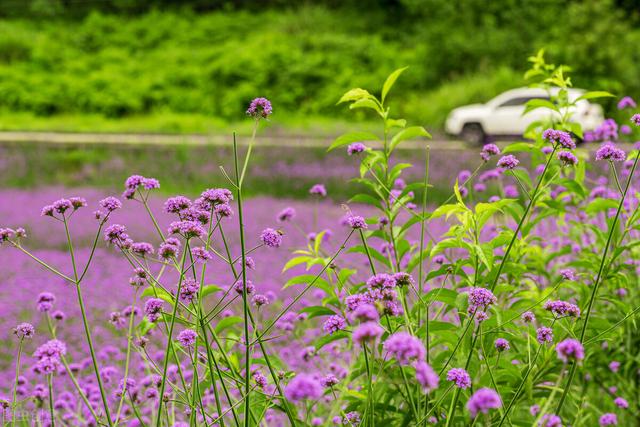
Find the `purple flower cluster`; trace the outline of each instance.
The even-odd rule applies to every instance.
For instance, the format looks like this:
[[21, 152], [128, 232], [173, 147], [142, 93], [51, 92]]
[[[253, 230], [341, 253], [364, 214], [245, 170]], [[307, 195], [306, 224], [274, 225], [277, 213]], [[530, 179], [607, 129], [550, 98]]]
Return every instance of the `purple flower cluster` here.
[[466, 406], [469, 411], [472, 418], [474, 418], [480, 413], [487, 414], [490, 409], [498, 409], [503, 405], [499, 395], [495, 390], [487, 388], [480, 388], [474, 393], [472, 395], [469, 399]]
[[[484, 145], [481, 151], [480, 155], [481, 159], [485, 162], [489, 161], [491, 156], [499, 155], [501, 152], [500, 148], [496, 145], [492, 143], [491, 143]], [[464, 182], [469, 178], [462, 179], [462, 177], [459, 177], [459, 182]]]
[[288, 383], [284, 390], [284, 394], [287, 399], [296, 402], [303, 400], [315, 400], [321, 397], [323, 393], [323, 387], [319, 380], [318, 380], [313, 376], [303, 373], [299, 373], [292, 379]]
[[149, 190], [161, 188], [159, 181], [153, 178], [147, 178], [143, 176], [139, 175], [133, 175], [126, 179], [125, 184], [125, 190], [122, 196], [127, 199], [133, 199], [137, 191], [142, 189]]
[[570, 338], [560, 342], [556, 346], [556, 351], [559, 359], [565, 362], [572, 360], [580, 361], [580, 360], [584, 359], [585, 354], [584, 352], [584, 348], [581, 343], [577, 340]]
[[551, 129], [548, 129], [543, 132], [543, 138], [548, 142], [552, 144], [557, 144], [563, 147], [563, 148], [571, 150], [576, 148], [576, 145], [569, 133], [563, 131]]
[[282, 232], [278, 230], [275, 230], [271, 228], [267, 228], [263, 230], [260, 236], [261, 241], [268, 247], [274, 248], [278, 248], [282, 243]]
[[465, 369], [459, 368], [451, 368], [447, 373], [447, 380], [453, 382], [456, 387], [463, 389], [469, 388], [471, 385], [471, 379], [468, 373]]
[[520, 163], [518, 159], [514, 156], [512, 155], [507, 155], [500, 158], [497, 163], [497, 166], [507, 170], [511, 170], [516, 168], [519, 164]]
[[608, 143], [601, 146], [596, 152], [595, 160], [608, 160], [614, 162], [624, 162], [626, 159], [626, 155], [624, 151], [614, 146], [613, 144]]
[[252, 100], [246, 112], [246, 114], [255, 118], [268, 118], [273, 112], [271, 103], [268, 99], [261, 97]]
[[544, 309], [551, 312], [556, 318], [569, 317], [580, 317], [580, 309], [574, 304], [567, 302], [559, 300], [554, 301], [547, 301], [543, 306]]
[[414, 361], [424, 359], [426, 356], [426, 351], [420, 339], [406, 332], [398, 332], [389, 336], [384, 343], [384, 350], [391, 356], [395, 358], [400, 365], [407, 365]]

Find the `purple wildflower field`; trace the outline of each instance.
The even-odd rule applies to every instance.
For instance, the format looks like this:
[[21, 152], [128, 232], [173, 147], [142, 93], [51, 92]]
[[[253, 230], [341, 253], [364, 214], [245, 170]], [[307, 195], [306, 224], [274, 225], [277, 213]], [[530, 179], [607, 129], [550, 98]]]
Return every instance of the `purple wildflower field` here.
[[[421, 174], [409, 173], [413, 165], [397, 161], [394, 150], [405, 140], [430, 138], [428, 131], [392, 116], [384, 101], [404, 68], [388, 76], [379, 97], [361, 88], [348, 91], [339, 102], [368, 110], [382, 121], [380, 134], [357, 131], [338, 137], [328, 149], [355, 160], [351, 178], [365, 190], [344, 203], [335, 202], [322, 179], [309, 188], [307, 200], [246, 196], [254, 146], [261, 143], [256, 131], [247, 148], [233, 144], [234, 161], [219, 168], [227, 188], [203, 188], [201, 194], [163, 197], [159, 180], [133, 173], [116, 194], [101, 189], [52, 187], [29, 190], [0, 189], [0, 301], [1, 307], [0, 406], [3, 425], [136, 426], [525, 426], [632, 425], [638, 418], [640, 367], [636, 355], [640, 340], [637, 324], [640, 181], [637, 176], [638, 150], [632, 145], [640, 124], [635, 102], [627, 96], [618, 105], [630, 121], [621, 125], [610, 119], [587, 135], [570, 120], [573, 105], [563, 93], [571, 84], [562, 68], [536, 62], [534, 85], [560, 89], [550, 100], [557, 115], [531, 129], [531, 140], [500, 147], [491, 143], [475, 150], [475, 166], [465, 170], [461, 164], [434, 162], [427, 146], [414, 161]], [[255, 98], [246, 111], [249, 121], [275, 120], [277, 108], [264, 98]], [[451, 185], [444, 203], [430, 201], [433, 178], [447, 175]], [[588, 92], [590, 99], [609, 95], [602, 92]], [[576, 144], [595, 146], [591, 153]]]

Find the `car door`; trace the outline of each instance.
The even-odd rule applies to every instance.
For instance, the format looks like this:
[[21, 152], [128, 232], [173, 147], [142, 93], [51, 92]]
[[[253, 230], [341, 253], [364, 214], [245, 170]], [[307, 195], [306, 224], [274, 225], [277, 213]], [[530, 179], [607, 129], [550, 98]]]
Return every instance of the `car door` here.
[[492, 135], [522, 135], [529, 124], [537, 120], [541, 120], [550, 116], [550, 111], [546, 109], [542, 108], [534, 110], [523, 116], [526, 103], [532, 99], [549, 99], [541, 96], [520, 96], [522, 95], [509, 98], [499, 103], [490, 113], [485, 124], [485, 132]]

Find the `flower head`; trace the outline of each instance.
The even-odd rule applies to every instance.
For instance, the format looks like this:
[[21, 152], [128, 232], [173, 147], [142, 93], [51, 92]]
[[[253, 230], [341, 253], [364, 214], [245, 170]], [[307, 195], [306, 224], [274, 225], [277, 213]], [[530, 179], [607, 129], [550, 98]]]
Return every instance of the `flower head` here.
[[372, 321], [368, 321], [361, 324], [353, 331], [352, 336], [353, 341], [358, 344], [361, 345], [366, 342], [372, 342], [378, 339], [382, 335], [384, 331], [382, 327], [376, 322]]
[[569, 133], [563, 131], [551, 129], [548, 129], [543, 132], [543, 138], [547, 141], [552, 144], [557, 144], [567, 149], [575, 149], [576, 145]]
[[424, 392], [428, 393], [438, 388], [439, 382], [439, 378], [437, 374], [430, 365], [423, 361], [418, 361], [415, 366], [416, 374], [416, 379], [421, 386]]
[[282, 242], [282, 232], [278, 231], [271, 228], [267, 228], [262, 231], [260, 238], [265, 245], [269, 247], [276, 248], [280, 246]]
[[612, 413], [604, 413], [599, 419], [599, 425], [602, 426], [618, 425], [618, 422], [616, 414]]
[[197, 334], [194, 330], [190, 329], [185, 329], [178, 334], [177, 339], [180, 344], [184, 347], [190, 348], [191, 346], [192, 348], [195, 343], [197, 338]]
[[332, 315], [324, 322], [323, 326], [323, 330], [328, 333], [332, 334], [337, 331], [345, 329], [346, 325], [346, 321], [342, 316], [338, 315]]
[[507, 155], [500, 158], [497, 163], [497, 166], [508, 170], [511, 170], [518, 166], [520, 162], [519, 161], [515, 156], [511, 155]]
[[539, 327], [536, 332], [537, 340], [540, 344], [549, 343], [553, 342], [553, 332], [551, 328], [545, 327]]
[[294, 208], [290, 207], [286, 207], [278, 214], [277, 219], [280, 222], [284, 222], [288, 221], [292, 219], [296, 216], [296, 212]]
[[349, 145], [348, 144], [347, 151], [348, 155], [352, 155], [357, 154], [364, 152], [367, 148], [364, 144], [360, 142], [356, 142]]
[[596, 160], [607, 160], [615, 162], [622, 162], [626, 160], [626, 155], [624, 151], [614, 146], [613, 144], [608, 143], [601, 146], [596, 152]]
[[496, 349], [500, 352], [502, 352], [510, 349], [510, 346], [509, 341], [503, 338], [499, 338], [495, 340], [494, 344]]
[[480, 412], [486, 414], [491, 409], [498, 409], [503, 405], [499, 395], [495, 390], [487, 388], [479, 388], [469, 399], [466, 406], [470, 413], [472, 418], [475, 418]]
[[553, 313], [557, 318], [568, 317], [580, 317], [580, 309], [574, 304], [567, 302], [559, 300], [554, 301], [547, 301], [543, 306], [544, 309]]
[[535, 321], [536, 319], [535, 315], [533, 312], [529, 311], [525, 312], [524, 312], [521, 317], [524, 322], [527, 323], [531, 323]]
[[272, 113], [272, 106], [269, 100], [263, 97], [259, 97], [252, 100], [246, 112], [248, 115], [258, 119], [261, 118], [265, 118], [269, 117]]
[[578, 162], [578, 158], [572, 153], [568, 151], [562, 151], [558, 153], [558, 160], [559, 160], [565, 165], [576, 165]]
[[630, 108], [635, 108], [637, 107], [636, 103], [631, 97], [627, 96], [621, 98], [617, 105], [618, 109], [623, 110], [621, 109]]
[[[490, 158], [490, 157], [495, 155], [499, 155], [501, 151], [499, 147], [493, 143], [489, 143], [489, 144], [484, 145], [482, 150], [481, 151], [480, 156], [486, 163]], [[465, 177], [465, 179], [460, 179], [463, 177], [459, 176], [459, 181], [461, 182], [465, 182], [468, 178], [468, 176]]]
[[164, 302], [162, 299], [156, 298], [151, 298], [145, 302], [144, 310], [146, 315], [150, 322], [154, 322], [158, 320], [160, 316]]
[[21, 323], [16, 326], [14, 330], [14, 334], [20, 339], [29, 339], [33, 337], [35, 333], [35, 328], [29, 323]]
[[416, 360], [423, 360], [426, 356], [426, 350], [420, 339], [406, 332], [397, 332], [388, 337], [384, 343], [384, 350], [394, 357], [395, 357], [399, 364], [403, 365], [407, 365]]
[[356, 229], [365, 229], [368, 227], [364, 218], [360, 216], [358, 216], [352, 215], [347, 218], [347, 221], [350, 227], [355, 230]]
[[456, 387], [464, 389], [471, 387], [471, 379], [469, 375], [465, 369], [459, 368], [451, 368], [447, 373], [447, 380], [455, 383]]
[[494, 304], [497, 300], [493, 293], [488, 289], [479, 287], [475, 287], [470, 289], [468, 296], [469, 307], [469, 311], [472, 312], [478, 309], [486, 309], [490, 305]]
[[286, 385], [284, 392], [285, 397], [289, 400], [296, 402], [307, 399], [315, 400], [321, 397], [323, 393], [323, 388], [320, 382], [310, 375], [303, 373], [299, 373]]
[[640, 126], [640, 114], [634, 114], [631, 118], [631, 120], [636, 126]]
[[556, 351], [559, 359], [567, 363], [570, 359], [578, 361], [584, 359], [584, 348], [578, 340], [569, 338], [562, 341], [556, 345]]
[[553, 414], [544, 414], [541, 418], [538, 424], [541, 427], [562, 427], [562, 422], [561, 418], [557, 415]]
[[327, 195], [327, 191], [324, 185], [322, 184], [315, 184], [310, 188], [309, 192], [311, 195], [315, 195], [321, 197], [326, 197]]

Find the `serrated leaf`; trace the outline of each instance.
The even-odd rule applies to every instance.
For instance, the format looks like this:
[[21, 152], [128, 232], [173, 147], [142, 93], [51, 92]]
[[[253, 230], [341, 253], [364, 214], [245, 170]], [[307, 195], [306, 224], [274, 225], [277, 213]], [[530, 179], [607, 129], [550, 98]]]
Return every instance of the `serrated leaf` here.
[[398, 78], [408, 67], [404, 67], [399, 69], [398, 69], [391, 73], [387, 78], [383, 85], [381, 96], [382, 103], [384, 103], [386, 97], [389, 91], [395, 83]]
[[395, 135], [392, 139], [390, 145], [390, 150], [393, 150], [397, 145], [403, 141], [420, 137], [431, 138], [431, 136], [427, 130], [420, 126], [414, 126], [402, 130]]

